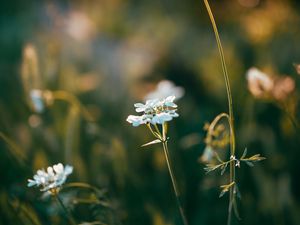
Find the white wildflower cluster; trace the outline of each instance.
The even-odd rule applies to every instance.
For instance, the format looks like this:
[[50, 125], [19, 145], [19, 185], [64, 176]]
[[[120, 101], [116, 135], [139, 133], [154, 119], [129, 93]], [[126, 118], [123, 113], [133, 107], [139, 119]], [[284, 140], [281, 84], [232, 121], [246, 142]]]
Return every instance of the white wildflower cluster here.
[[164, 122], [171, 121], [174, 117], [178, 117], [179, 116], [176, 112], [177, 108], [177, 106], [173, 101], [175, 100], [175, 96], [170, 96], [168, 97], [163, 99], [159, 99], [147, 100], [145, 104], [139, 103], [134, 104], [136, 112], [140, 113], [144, 113], [143, 114], [139, 116], [131, 115], [128, 116], [127, 121], [136, 127], [142, 124], [148, 124], [146, 123], [157, 124], [163, 124]]
[[44, 169], [40, 170], [39, 169], [35, 175], [34, 175], [33, 179], [28, 179], [28, 187], [37, 186], [37, 187], [42, 186], [41, 191], [49, 191], [54, 190], [58, 188], [66, 182], [67, 176], [71, 174], [73, 170], [73, 166], [66, 165], [64, 168], [63, 164], [59, 163], [58, 164], [51, 166], [53, 167], [48, 167], [46, 172]]

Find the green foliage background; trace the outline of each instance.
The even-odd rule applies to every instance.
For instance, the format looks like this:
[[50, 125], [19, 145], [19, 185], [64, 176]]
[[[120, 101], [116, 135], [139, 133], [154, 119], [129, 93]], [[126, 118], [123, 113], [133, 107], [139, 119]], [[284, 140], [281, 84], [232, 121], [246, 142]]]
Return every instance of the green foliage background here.
[[[202, 1], [157, 0], [47, 1], [17, 1], [2, 2], [0, 10], [0, 132], [11, 139], [11, 144], [0, 139], [0, 224], [67, 224], [61, 209], [49, 198], [44, 199], [38, 190], [27, 188], [27, 179], [33, 176], [36, 170], [60, 162], [74, 165], [74, 172], [68, 181], [89, 183], [105, 191], [104, 198], [110, 202], [110, 207], [88, 204], [75, 205], [72, 210], [78, 222], [101, 220], [107, 224], [146, 225], [180, 224], [180, 219], [162, 150], [159, 145], [140, 149], [141, 145], [151, 140], [149, 133], [145, 127], [132, 128], [126, 121], [127, 116], [134, 113], [133, 103], [137, 102], [162, 79], [168, 79], [185, 88], [185, 96], [178, 101], [180, 117], [170, 124], [170, 148], [185, 207], [190, 224], [224, 224], [227, 216], [227, 195], [219, 199], [219, 185], [226, 183], [226, 176], [206, 175], [202, 165], [198, 160], [204, 149], [204, 123], [211, 120], [219, 113], [227, 110], [227, 100], [216, 45], [209, 20]], [[295, 79], [298, 95], [300, 78], [292, 64], [300, 61], [300, 14], [298, 1], [261, 0], [256, 7], [247, 7], [243, 4], [255, 0], [241, 0], [215, 1], [211, 3], [219, 27], [229, 71], [233, 92], [238, 155], [247, 147], [249, 154], [260, 153], [268, 159], [252, 168], [242, 167], [237, 174], [242, 198], [239, 204], [242, 220], [233, 224], [272, 224], [277, 225], [300, 224], [299, 130], [295, 130], [285, 113], [272, 103], [254, 99], [247, 89], [245, 73], [252, 66], [266, 69], [276, 74], [287, 74]], [[65, 101], [58, 101], [40, 114], [34, 113], [27, 103], [28, 96], [21, 75], [23, 49], [30, 42], [37, 50], [40, 84], [34, 88], [53, 90], [63, 90], [77, 97], [95, 119], [94, 123], [87, 121]], [[71, 207], [70, 200], [76, 190], [62, 196]]]

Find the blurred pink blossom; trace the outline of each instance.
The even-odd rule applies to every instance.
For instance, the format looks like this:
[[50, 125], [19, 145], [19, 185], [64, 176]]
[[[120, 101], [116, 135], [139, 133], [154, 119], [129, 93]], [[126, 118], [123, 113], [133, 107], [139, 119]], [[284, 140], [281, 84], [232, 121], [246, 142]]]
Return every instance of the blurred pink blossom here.
[[247, 73], [248, 88], [252, 95], [257, 98], [265, 98], [279, 100], [283, 100], [285, 99], [294, 91], [295, 87], [295, 82], [291, 77], [287, 76], [280, 76], [282, 77], [274, 76], [272, 77], [267, 74], [262, 72], [256, 68], [250, 68]]
[[271, 92], [274, 86], [274, 83], [272, 78], [266, 74], [262, 72], [256, 68], [253, 67], [248, 70], [246, 75], [248, 83], [248, 88], [251, 93], [254, 97], [260, 98], [267, 97], [270, 92]]
[[294, 91], [295, 87], [295, 82], [291, 77], [285, 76], [286, 77], [281, 77], [276, 79], [274, 83], [274, 87], [272, 92], [273, 96], [276, 100], [283, 100], [285, 99]]

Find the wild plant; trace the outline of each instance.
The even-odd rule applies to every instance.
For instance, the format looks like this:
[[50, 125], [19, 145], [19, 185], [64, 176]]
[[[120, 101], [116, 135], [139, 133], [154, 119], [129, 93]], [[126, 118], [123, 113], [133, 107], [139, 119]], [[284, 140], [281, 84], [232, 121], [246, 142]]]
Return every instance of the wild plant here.
[[[228, 113], [221, 113], [215, 117], [215, 118], [211, 123], [206, 125], [207, 134], [205, 139], [206, 147], [201, 159], [206, 165], [205, 169], [207, 173], [218, 170], [221, 171], [222, 176], [229, 168], [229, 179], [228, 183], [220, 186], [221, 190], [220, 195], [221, 198], [225, 193], [229, 193], [228, 217], [227, 224], [230, 225], [232, 220], [232, 210], [239, 219], [238, 207], [237, 209], [237, 198], [239, 195], [238, 187], [236, 177], [236, 168], [240, 167], [242, 162], [252, 167], [256, 161], [257, 162], [266, 159], [258, 154], [251, 156], [247, 156], [247, 149], [245, 149], [241, 157], [238, 157], [236, 151], [236, 137], [234, 123], [233, 103], [229, 77], [227, 70], [223, 49], [214, 16], [209, 4], [208, 0], [203, 0], [210, 19], [215, 36], [221, 61], [222, 69], [225, 82], [228, 104]], [[229, 142], [230, 148], [230, 155], [228, 159], [224, 160], [219, 154], [219, 150], [227, 147]], [[224, 119], [229, 127], [229, 135], [226, 131], [226, 127], [222, 124], [220, 124]]]
[[[34, 46], [30, 44], [25, 46], [23, 54], [23, 61], [21, 73], [24, 92], [25, 92], [25, 97], [32, 112], [41, 117], [49, 107], [53, 107], [58, 100], [68, 104], [69, 113], [66, 117], [66, 132], [65, 143], [66, 147], [65, 154], [66, 161], [70, 161], [71, 157], [74, 157], [74, 147], [72, 143], [75, 138], [73, 137], [76, 132], [74, 128], [74, 124], [76, 125], [80, 116], [88, 122], [94, 122], [94, 118], [76, 96], [67, 91], [61, 90], [49, 90], [43, 86], [38, 64], [38, 58], [36, 50]], [[34, 186], [39, 187], [42, 192], [44, 197], [52, 196], [61, 207], [70, 224], [74, 225], [78, 224], [73, 214], [71, 209], [78, 205], [83, 204], [89, 206], [94, 217], [100, 215], [99, 210], [105, 208], [110, 208], [109, 201], [105, 199], [105, 192], [87, 183], [78, 182], [66, 183], [66, 179], [73, 171], [73, 167], [69, 165], [64, 165], [60, 163], [49, 167], [45, 170], [40, 168], [33, 177], [33, 179], [28, 179], [28, 187]], [[8, 143], [11, 148], [18, 150], [12, 141], [0, 133], [0, 136]], [[97, 221], [88, 222], [84, 222], [80, 224], [104, 224], [101, 220], [97, 218]]]
[[64, 166], [64, 165], [60, 163], [49, 167], [48, 167], [46, 171], [44, 169], [40, 170], [39, 169], [33, 177], [33, 179], [28, 179], [28, 187], [37, 186], [37, 187], [41, 187], [40, 191], [48, 193], [55, 198], [65, 212], [68, 217], [70, 224], [75, 225], [76, 223], [72, 215], [69, 210], [64, 204], [60, 197], [59, 198], [59, 193], [68, 176], [73, 172], [73, 167], [69, 165]]
[[[103, 197], [104, 192], [88, 184], [76, 182], [77, 183], [66, 183], [67, 178], [73, 171], [73, 167], [69, 165], [63, 165], [62, 162], [54, 165], [47, 168], [47, 170], [39, 169], [33, 177], [33, 179], [28, 179], [28, 187], [32, 187], [34, 186], [39, 187], [41, 192], [43, 192], [45, 196], [52, 196], [62, 208], [70, 224], [73, 225], [77, 224], [77, 223], [70, 209], [64, 202], [60, 196], [60, 193], [70, 189], [84, 189], [89, 190], [90, 193], [87, 198], [80, 198], [72, 197], [71, 204], [94, 204], [101, 205], [105, 207], [109, 207], [109, 202], [100, 199]], [[105, 224], [100, 221], [94, 221], [92, 222], [86, 222], [83, 224]]]
[[172, 163], [168, 147], [168, 143], [169, 139], [168, 134], [168, 122], [179, 116], [177, 112], [177, 106], [174, 102], [176, 96], [170, 96], [160, 99], [155, 99], [147, 100], [145, 104], [139, 103], [134, 104], [136, 112], [144, 114], [139, 116], [131, 115], [128, 116], [127, 121], [135, 127], [142, 125], [146, 125], [150, 132], [153, 136], [156, 139], [152, 141], [141, 146], [143, 147], [155, 144], [161, 143], [162, 145], [166, 161], [169, 173], [172, 183], [174, 192], [176, 197], [177, 203], [179, 209], [183, 224], [186, 225], [188, 224], [182, 204], [180, 197], [180, 193], [175, 175], [174, 174]]
[[72, 111], [80, 114], [86, 120], [90, 122], [94, 121], [93, 117], [85, 107], [78, 99], [76, 96], [67, 91], [61, 90], [49, 90], [44, 87], [40, 70], [39, 69], [39, 62], [36, 49], [33, 44], [28, 44], [24, 47], [23, 54], [23, 60], [21, 70], [21, 74], [23, 87], [28, 104], [34, 112], [39, 113], [43, 113], [47, 107], [53, 106], [56, 101], [61, 101], [65, 102], [70, 105], [70, 112]]

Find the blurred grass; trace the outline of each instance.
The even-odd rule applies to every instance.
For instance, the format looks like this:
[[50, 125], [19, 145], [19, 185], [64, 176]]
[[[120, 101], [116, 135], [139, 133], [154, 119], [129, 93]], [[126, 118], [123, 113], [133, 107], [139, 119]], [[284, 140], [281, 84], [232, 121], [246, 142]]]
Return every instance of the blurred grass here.
[[[225, 182], [204, 174], [203, 166], [197, 162], [204, 149], [204, 132], [202, 128], [205, 122], [210, 121], [220, 112], [226, 110], [226, 95], [214, 38], [202, 1], [165, 1], [127, 0], [24, 2], [22, 1], [6, 2], [1, 6], [0, 41], [0, 168], [1, 174], [0, 197], [0, 224], [67, 224], [61, 211], [50, 199], [41, 199], [39, 191], [27, 188], [27, 181], [37, 169], [59, 162], [74, 164], [74, 172], [69, 182], [85, 182], [104, 190], [112, 208], [81, 205], [75, 205], [73, 210], [78, 222], [102, 220], [105, 224], [153, 225], [181, 224], [179, 218], [166, 165], [160, 148], [155, 146], [141, 149], [141, 145], [151, 140], [143, 126], [133, 130], [125, 121], [128, 114], [133, 114], [132, 104], [140, 100], [160, 79], [168, 79], [185, 88], [186, 96], [178, 102], [180, 117], [170, 126], [170, 143], [171, 155], [176, 165], [175, 169], [190, 224], [223, 224], [226, 219], [227, 198], [218, 199], [218, 186]], [[299, 78], [292, 64], [300, 62], [299, 1], [260, 0], [256, 7], [247, 7], [242, 4], [255, 0], [217, 1], [211, 1], [220, 30], [232, 85], [236, 118], [238, 155], [247, 147], [249, 153], [260, 153], [269, 159], [252, 169], [242, 168], [237, 172], [242, 199], [239, 205], [243, 224], [256, 224], [293, 225], [300, 224], [299, 131], [294, 129], [284, 113], [271, 103], [254, 100], [247, 89], [245, 71], [252, 66], [267, 68], [275, 74], [287, 74], [293, 77], [299, 86]], [[65, 102], [59, 101], [49, 105], [42, 114], [33, 113], [27, 93], [33, 88], [46, 89], [51, 91], [62, 90], [75, 96], [96, 121], [86, 121], [80, 111]], [[24, 48], [29, 44], [35, 48], [37, 60], [35, 73], [40, 81], [23, 83]], [[63, 195], [66, 201], [70, 197]], [[295, 91], [299, 96], [299, 88]], [[299, 105], [297, 109], [299, 119]]]

